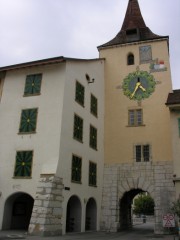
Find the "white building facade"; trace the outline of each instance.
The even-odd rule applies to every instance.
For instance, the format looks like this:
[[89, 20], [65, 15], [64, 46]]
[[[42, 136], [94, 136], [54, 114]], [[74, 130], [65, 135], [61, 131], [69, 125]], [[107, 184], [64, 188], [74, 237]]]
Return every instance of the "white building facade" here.
[[[1, 81], [0, 128], [1, 135], [0, 140], [0, 156], [1, 160], [0, 177], [0, 223], [1, 229], [12, 229], [26, 228], [30, 225], [30, 232], [35, 234], [48, 235], [60, 234], [65, 232], [82, 231], [94, 229], [99, 229], [103, 168], [103, 130], [104, 108], [103, 103], [104, 95], [103, 76], [104, 72], [103, 68], [104, 64], [103, 59], [85, 60], [69, 59], [61, 57], [17, 65], [1, 69]], [[94, 225], [91, 220], [92, 211], [96, 220]]]

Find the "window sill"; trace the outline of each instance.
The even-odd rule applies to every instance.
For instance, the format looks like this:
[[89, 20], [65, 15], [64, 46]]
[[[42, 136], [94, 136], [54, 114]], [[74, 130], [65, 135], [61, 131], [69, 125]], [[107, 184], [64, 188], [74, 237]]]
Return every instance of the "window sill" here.
[[97, 188], [97, 185], [90, 185], [89, 183], [89, 187], [92, 187]]
[[83, 141], [74, 137], [73, 138], [73, 139], [83, 144]]
[[20, 177], [22, 176], [16, 176], [18, 177], [15, 176], [11, 178], [16, 179], [32, 179], [31, 175], [30, 177], [28, 176], [24, 176]]
[[82, 184], [82, 182], [80, 181], [71, 180], [72, 183], [78, 184]]
[[94, 117], [98, 118], [98, 115], [96, 114], [91, 111], [91, 113]]
[[75, 102], [79, 104], [77, 105], [79, 105], [84, 108], [85, 108], [85, 105], [80, 102], [79, 101], [75, 99]]
[[140, 124], [142, 125], [128, 125], [125, 127], [145, 127], [147, 125], [144, 124]]
[[19, 132], [16, 134], [21, 135], [27, 135], [36, 134], [38, 132], [34, 131], [36, 132]]
[[93, 150], [98, 151], [98, 149], [91, 146], [88, 146]]
[[41, 94], [42, 93], [38, 93], [34, 94], [24, 94], [23, 97], [29, 97], [36, 96], [40, 96]]

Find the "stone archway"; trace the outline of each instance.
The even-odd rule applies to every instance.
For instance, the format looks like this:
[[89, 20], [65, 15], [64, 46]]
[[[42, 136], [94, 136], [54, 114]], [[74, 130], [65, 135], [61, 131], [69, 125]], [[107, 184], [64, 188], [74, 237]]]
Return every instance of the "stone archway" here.
[[133, 189], [129, 191], [124, 193], [123, 197], [120, 200], [120, 213], [119, 211], [120, 217], [119, 216], [120, 222], [120, 230], [128, 229], [132, 228], [133, 224], [132, 221], [132, 202], [135, 196], [139, 194], [139, 193], [143, 193], [144, 191], [140, 189]]
[[28, 228], [32, 212], [33, 205], [34, 203], [34, 199], [28, 194], [21, 192], [17, 192], [19, 193], [15, 193], [9, 197], [7, 199], [5, 203], [4, 210], [3, 222], [2, 227], [3, 230], [14, 229], [23, 229], [27, 230]]
[[66, 224], [66, 232], [81, 232], [81, 216], [82, 210], [81, 203], [78, 197], [76, 196], [71, 196], [69, 200], [67, 206]]
[[[156, 234], [162, 234], [164, 231], [162, 223], [162, 216], [167, 213], [169, 213], [171, 204], [174, 200], [175, 194], [175, 189], [172, 178], [173, 174], [173, 166], [171, 162], [145, 162], [143, 163], [129, 163], [106, 165], [104, 167], [104, 178], [103, 187], [101, 216], [101, 229], [103, 230], [115, 232], [121, 229], [122, 225], [122, 220], [123, 216], [123, 212], [121, 212], [121, 208], [125, 208], [128, 209], [128, 205], [129, 204], [125, 205], [125, 201], [119, 202], [124, 196], [128, 202], [129, 193], [126, 197], [126, 193], [131, 192], [132, 195], [139, 191], [144, 191], [149, 193], [154, 200], [155, 206], [154, 210], [155, 214], [154, 224], [154, 230]], [[126, 221], [126, 225], [132, 225], [127, 216]]]
[[97, 221], [97, 205], [95, 200], [93, 199], [95, 198], [90, 198], [87, 203], [86, 208], [86, 219], [85, 230], [87, 231], [91, 231], [96, 230], [97, 226], [96, 227]]

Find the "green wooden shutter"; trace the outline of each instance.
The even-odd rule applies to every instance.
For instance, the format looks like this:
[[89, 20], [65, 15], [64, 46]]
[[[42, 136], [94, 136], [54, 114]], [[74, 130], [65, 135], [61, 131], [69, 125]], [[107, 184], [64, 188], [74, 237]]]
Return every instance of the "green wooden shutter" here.
[[96, 186], [97, 182], [97, 165], [94, 163], [90, 162], [89, 165], [89, 185], [92, 186]]
[[73, 137], [78, 140], [81, 141], [83, 140], [83, 119], [76, 115], [74, 115], [74, 128]]
[[76, 82], [76, 88], [75, 99], [77, 102], [83, 106], [84, 106], [84, 96], [85, 90], [84, 86], [77, 81]]
[[15, 166], [14, 175], [16, 177], [29, 177], [31, 176], [32, 164], [33, 151], [18, 151], [16, 155], [16, 162]]
[[80, 183], [81, 181], [81, 171], [82, 159], [80, 157], [73, 155], [72, 160], [72, 170], [71, 179], [73, 182], [77, 182]]
[[97, 129], [90, 125], [90, 147], [94, 148], [92, 149], [97, 149]]
[[36, 127], [37, 115], [37, 109], [24, 109], [26, 110], [22, 110], [21, 117], [21, 119], [19, 131], [21, 133], [32, 133], [36, 131]]
[[24, 95], [26, 96], [31, 95], [35, 95], [40, 94], [41, 86], [42, 74], [36, 74], [32, 75], [28, 75], [26, 78], [26, 82], [25, 84]]

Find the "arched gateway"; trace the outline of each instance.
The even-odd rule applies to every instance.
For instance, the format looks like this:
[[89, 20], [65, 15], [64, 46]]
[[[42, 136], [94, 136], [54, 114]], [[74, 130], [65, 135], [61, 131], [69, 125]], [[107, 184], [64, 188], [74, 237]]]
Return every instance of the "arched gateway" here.
[[172, 178], [173, 172], [172, 166], [169, 162], [165, 162], [155, 163], [147, 162], [140, 165], [138, 163], [128, 164], [122, 164], [106, 165], [104, 172], [104, 182], [102, 204], [102, 217], [101, 228], [108, 231], [118, 231], [125, 228], [132, 228], [131, 219], [131, 200], [139, 193], [144, 191], [149, 193], [154, 200], [155, 206], [155, 233], [163, 233], [162, 216], [170, 211], [171, 204], [174, 199], [174, 186]]

